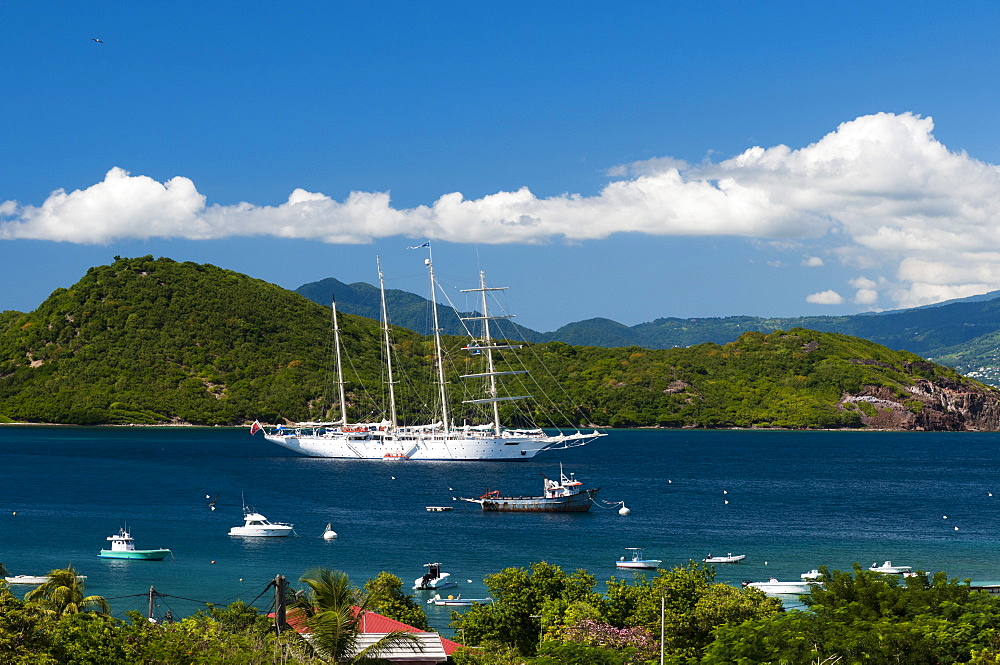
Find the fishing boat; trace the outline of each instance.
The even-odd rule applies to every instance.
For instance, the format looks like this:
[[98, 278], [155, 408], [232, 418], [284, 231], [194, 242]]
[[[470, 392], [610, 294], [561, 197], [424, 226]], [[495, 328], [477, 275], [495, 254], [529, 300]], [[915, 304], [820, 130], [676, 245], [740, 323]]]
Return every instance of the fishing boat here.
[[891, 574], [900, 574], [904, 575], [911, 572], [911, 566], [896, 566], [892, 564], [892, 562], [887, 560], [882, 565], [878, 565], [877, 562], [872, 564], [869, 568], [870, 571]]
[[769, 595], [807, 594], [811, 587], [820, 583], [815, 581], [787, 582], [782, 582], [773, 577], [766, 582], [759, 582], [743, 581], [743, 588], [755, 588], [760, 590]]
[[706, 563], [738, 563], [742, 561], [746, 558], [746, 555], [734, 555], [729, 553], [725, 556], [714, 556], [710, 554], [705, 558], [702, 561]]
[[[499, 377], [526, 374], [526, 369], [500, 367], [507, 354], [498, 354], [523, 347], [495, 337], [491, 322], [512, 317], [490, 315], [486, 294], [507, 288], [487, 286], [485, 274], [480, 272], [478, 287], [461, 291], [479, 294], [482, 314], [462, 319], [479, 325], [479, 334], [461, 349], [469, 354], [467, 361], [482, 361], [483, 366], [460, 375], [462, 379], [482, 383], [482, 396], [462, 401], [463, 409], [471, 416], [459, 425], [450, 413], [436, 295], [437, 286], [432, 259], [425, 261], [430, 280], [439, 409], [434, 422], [423, 424], [402, 424], [397, 417], [390, 333], [383, 275], [380, 263], [378, 269], [381, 298], [382, 345], [384, 349], [388, 403], [388, 416], [376, 422], [348, 423], [336, 302], [332, 300], [332, 318], [340, 415], [339, 420], [326, 422], [302, 422], [288, 428], [281, 425], [268, 429], [255, 420], [250, 434], [263, 430], [265, 439], [300, 454], [313, 457], [393, 461], [528, 460], [540, 452], [578, 447], [606, 435], [595, 430], [549, 433], [537, 427], [517, 428], [501, 424], [500, 404], [528, 399], [531, 395], [503, 394]], [[477, 411], [484, 423], [470, 424]]]
[[437, 606], [467, 606], [487, 604], [492, 602], [492, 598], [462, 598], [461, 594], [456, 597], [450, 596], [443, 598], [437, 593], [434, 596], [427, 600], [427, 604], [433, 604]]
[[480, 505], [483, 511], [514, 512], [586, 512], [590, 510], [594, 497], [599, 489], [582, 489], [583, 483], [575, 479], [574, 474], [566, 476], [560, 463], [560, 480], [549, 479], [543, 475], [543, 496], [501, 496], [499, 490], [490, 490], [478, 498], [459, 497], [464, 501]]
[[111, 549], [101, 549], [98, 556], [105, 558], [126, 559], [161, 561], [171, 554], [171, 550], [167, 548], [142, 550], [136, 549], [133, 538], [126, 528], [121, 528], [117, 534], [107, 537], [107, 540], [111, 542]]
[[285, 537], [293, 532], [293, 525], [279, 522], [275, 523], [270, 521], [251, 507], [244, 506], [244, 525], [231, 528], [228, 535], [235, 536], [268, 537]]
[[616, 567], [628, 569], [642, 569], [649, 570], [658, 568], [662, 561], [654, 559], [646, 559], [642, 558], [643, 549], [639, 548], [630, 547], [625, 549], [631, 553], [627, 556], [622, 556], [616, 563]]
[[[5, 576], [4, 579], [8, 584], [15, 585], [41, 585], [51, 581], [51, 576], [47, 575], [42, 575], [38, 576], [34, 575]], [[88, 577], [85, 575], [77, 575], [76, 577], [78, 581], [85, 581]]]
[[428, 568], [428, 572], [416, 579], [413, 588], [415, 590], [437, 590], [457, 586], [457, 583], [449, 579], [451, 573], [441, 572], [441, 563], [429, 563], [424, 565]]

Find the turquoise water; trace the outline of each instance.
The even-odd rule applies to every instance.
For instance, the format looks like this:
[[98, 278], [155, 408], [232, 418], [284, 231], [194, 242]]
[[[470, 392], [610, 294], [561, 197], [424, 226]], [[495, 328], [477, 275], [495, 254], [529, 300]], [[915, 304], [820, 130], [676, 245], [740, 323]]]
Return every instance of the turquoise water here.
[[[588, 446], [515, 463], [352, 462], [299, 457], [241, 429], [0, 427], [0, 558], [14, 574], [40, 574], [71, 563], [87, 578], [87, 592], [108, 596], [118, 617], [131, 608], [145, 612], [149, 587], [169, 596], [158, 600], [157, 611], [185, 615], [210, 602], [253, 601], [277, 573], [294, 582], [311, 566], [342, 569], [360, 584], [385, 569], [402, 578], [407, 588], [423, 573], [422, 564], [439, 560], [460, 586], [446, 591], [473, 597], [486, 595], [483, 577], [500, 569], [544, 560], [571, 570], [584, 567], [602, 581], [617, 573], [614, 564], [626, 547], [639, 547], [668, 566], [727, 552], [747, 554], [744, 564], [717, 566], [717, 579], [737, 584], [744, 579], [792, 579], [821, 564], [840, 569], [886, 561], [982, 582], [1000, 580], [1000, 539], [997, 535], [1000, 481], [992, 465], [1000, 435], [967, 433], [617, 431]], [[541, 474], [556, 475], [560, 461], [589, 487], [600, 486], [599, 499], [627, 502], [631, 515], [596, 507], [589, 514], [561, 515], [484, 513], [451, 497], [481, 495], [488, 487], [516, 494], [540, 494]], [[298, 538], [244, 539], [227, 536], [230, 527], [242, 523], [241, 495], [271, 520], [294, 523]], [[127, 523], [139, 548], [171, 548], [175, 557], [159, 562], [99, 559], [106, 538]], [[435, 628], [446, 628], [450, 608], [426, 607]], [[319, 538], [327, 521], [340, 534], [336, 541]], [[427, 513], [429, 505], [454, 505], [451, 512]], [[215, 512], [208, 509], [206, 495], [218, 496]], [[270, 592], [255, 603], [267, 609]]]

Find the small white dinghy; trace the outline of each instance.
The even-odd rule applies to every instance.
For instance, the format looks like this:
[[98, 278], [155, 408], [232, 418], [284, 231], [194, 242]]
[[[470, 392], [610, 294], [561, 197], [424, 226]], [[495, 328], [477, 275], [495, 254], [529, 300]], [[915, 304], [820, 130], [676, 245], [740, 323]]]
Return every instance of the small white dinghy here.
[[468, 606], [493, 603], [491, 598], [462, 598], [461, 593], [457, 597], [449, 596], [443, 599], [440, 594], [436, 594], [427, 600], [427, 604], [433, 604], [437, 606]]
[[729, 553], [725, 556], [714, 556], [710, 554], [705, 558], [702, 561], [706, 563], [738, 563], [742, 561], [746, 558], [746, 555], [734, 555]]

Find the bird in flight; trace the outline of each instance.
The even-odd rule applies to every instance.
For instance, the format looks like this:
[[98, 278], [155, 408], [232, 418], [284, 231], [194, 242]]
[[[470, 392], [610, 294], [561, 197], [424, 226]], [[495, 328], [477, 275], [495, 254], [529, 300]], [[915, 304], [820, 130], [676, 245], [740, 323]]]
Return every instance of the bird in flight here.
[[103, 44], [103, 42], [101, 39], [97, 38], [91, 38], [91, 41]]

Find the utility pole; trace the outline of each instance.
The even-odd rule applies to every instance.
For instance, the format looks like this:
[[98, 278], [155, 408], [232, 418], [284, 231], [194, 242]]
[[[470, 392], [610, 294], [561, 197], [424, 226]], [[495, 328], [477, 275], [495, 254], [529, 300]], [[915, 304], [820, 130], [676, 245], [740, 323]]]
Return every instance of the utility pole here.
[[661, 603], [660, 648], [660, 665], [664, 665], [664, 624], [665, 602], [665, 596], [661, 594]]
[[286, 609], [285, 605], [286, 589], [286, 578], [280, 574], [275, 577], [273, 583], [275, 590], [275, 625], [276, 633], [280, 634], [286, 625]]
[[148, 597], [148, 613], [147, 617], [150, 622], [155, 622], [154, 613], [154, 608], [155, 590], [152, 585], [149, 590]]

